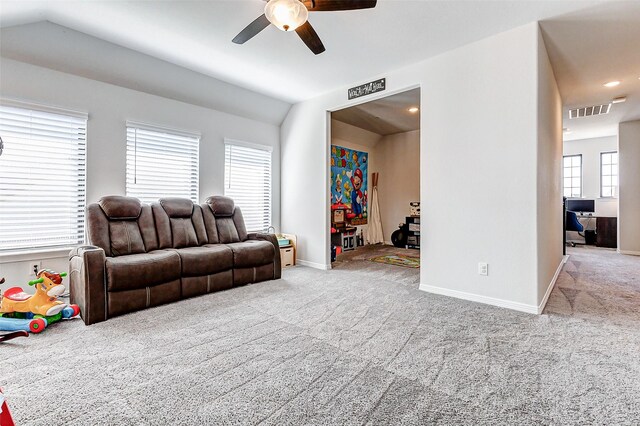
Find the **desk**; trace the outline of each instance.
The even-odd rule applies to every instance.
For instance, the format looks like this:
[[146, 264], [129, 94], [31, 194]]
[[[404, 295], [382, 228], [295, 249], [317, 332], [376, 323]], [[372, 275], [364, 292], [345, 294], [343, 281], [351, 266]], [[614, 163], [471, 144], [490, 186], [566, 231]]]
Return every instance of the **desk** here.
[[582, 214], [577, 214], [578, 220], [585, 225], [585, 231], [590, 230], [595, 230], [596, 234], [596, 239], [595, 243], [597, 247], [617, 248], [617, 217], [610, 217]]
[[596, 246], [601, 247], [613, 248], [617, 248], [617, 217], [599, 217], [596, 222]]

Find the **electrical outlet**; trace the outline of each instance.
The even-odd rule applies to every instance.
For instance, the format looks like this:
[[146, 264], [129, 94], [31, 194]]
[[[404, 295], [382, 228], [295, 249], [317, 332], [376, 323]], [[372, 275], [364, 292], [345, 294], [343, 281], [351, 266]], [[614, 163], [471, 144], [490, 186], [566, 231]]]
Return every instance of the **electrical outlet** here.
[[488, 263], [485, 263], [481, 262], [479, 263], [478, 264], [478, 273], [479, 275], [488, 276]]
[[33, 261], [29, 263], [29, 276], [35, 277], [37, 273], [41, 268], [41, 261]]

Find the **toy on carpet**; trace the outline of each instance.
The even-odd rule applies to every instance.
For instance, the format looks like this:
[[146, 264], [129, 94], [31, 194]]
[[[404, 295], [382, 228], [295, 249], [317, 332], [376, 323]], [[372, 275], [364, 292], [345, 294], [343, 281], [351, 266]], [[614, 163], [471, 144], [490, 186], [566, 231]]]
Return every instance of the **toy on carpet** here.
[[11, 314], [0, 314], [0, 331], [20, 332], [21, 331], [35, 333], [39, 333], [45, 329], [47, 325], [47, 321], [43, 318], [31, 319], [14, 318], [6, 315], [13, 315]]
[[0, 388], [0, 426], [16, 426], [12, 418], [11, 414], [9, 410], [3, 394], [2, 388]]
[[5, 333], [0, 332], [0, 343], [8, 341], [18, 337], [28, 337], [29, 335], [28, 331], [21, 330], [20, 331], [16, 331]]
[[3, 315], [7, 318], [29, 320], [33, 320], [42, 319], [46, 321], [46, 326], [48, 326], [63, 319], [68, 319], [72, 318], [76, 316], [80, 313], [78, 305], [67, 305], [63, 310], [58, 313], [54, 315], [42, 316], [44, 315], [35, 314], [31, 312], [24, 313], [22, 312], [16, 312], [4, 314]]
[[65, 292], [65, 288], [62, 284], [62, 278], [66, 276], [66, 273], [59, 274], [49, 270], [42, 270], [38, 272], [36, 280], [29, 281], [28, 284], [36, 287], [36, 293], [32, 295], [25, 292], [19, 287], [12, 287], [5, 291], [0, 306], [0, 312], [4, 313], [21, 312], [25, 313], [30, 312], [44, 316], [52, 316], [58, 314], [68, 305], [60, 301], [56, 298]]
[[28, 284], [36, 287], [36, 293], [32, 295], [24, 292], [20, 287], [12, 287], [5, 292], [0, 302], [0, 331], [25, 331], [36, 333], [43, 331], [47, 326], [64, 319], [73, 318], [80, 313], [79, 307], [74, 304], [70, 305], [58, 300], [58, 296], [64, 293], [65, 288], [62, 284], [62, 279], [67, 273], [58, 273], [46, 269], [38, 272], [36, 280], [31, 280]]

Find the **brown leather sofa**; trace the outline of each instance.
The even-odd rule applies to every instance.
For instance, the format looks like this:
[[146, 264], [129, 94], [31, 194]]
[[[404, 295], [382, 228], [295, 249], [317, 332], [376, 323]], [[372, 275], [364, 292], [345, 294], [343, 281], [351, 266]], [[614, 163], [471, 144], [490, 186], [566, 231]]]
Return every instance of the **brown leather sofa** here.
[[165, 198], [151, 205], [142, 204], [136, 197], [108, 196], [87, 208], [87, 221], [89, 245], [76, 248], [70, 254], [70, 284], [71, 302], [79, 305], [84, 322], [88, 325], [130, 312], [240, 285], [281, 278], [280, 252], [275, 234], [247, 233], [241, 211], [229, 197], [210, 196], [203, 205], [197, 205], [187, 199]]

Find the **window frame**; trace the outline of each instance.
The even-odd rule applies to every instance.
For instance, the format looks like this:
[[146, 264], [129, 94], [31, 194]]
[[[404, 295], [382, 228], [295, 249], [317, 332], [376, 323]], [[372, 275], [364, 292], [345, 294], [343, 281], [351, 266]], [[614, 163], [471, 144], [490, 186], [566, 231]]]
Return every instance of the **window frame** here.
[[[584, 177], [583, 168], [583, 158], [582, 154], [569, 154], [567, 155], [563, 155], [562, 174], [562, 192], [564, 197], [571, 198], [583, 198], [583, 175]], [[565, 181], [565, 169], [568, 167], [565, 167], [564, 162], [565, 158], [571, 158], [575, 157], [580, 157], [580, 180], [579, 195], [574, 195], [572, 191], [574, 187], [572, 184], [569, 188], [571, 188], [571, 193], [569, 196], [565, 195], [565, 189], [567, 188], [564, 183]], [[569, 169], [573, 169], [572, 165]], [[571, 176], [572, 181], [574, 176]]]
[[[40, 258], [49, 258], [66, 252], [70, 249], [79, 245], [85, 244], [87, 235], [86, 214], [88, 187], [88, 163], [89, 113], [81, 111], [16, 99], [0, 97], [0, 106], [62, 116], [83, 121], [84, 125], [80, 127], [84, 132], [76, 134], [83, 137], [77, 137], [77, 155], [81, 157], [76, 171], [79, 184], [77, 191], [77, 202], [76, 219], [77, 233], [70, 232], [68, 236], [79, 235], [75, 242], [24, 247], [14, 247], [0, 248], [0, 263], [32, 260], [36, 255]], [[6, 152], [6, 139], [4, 139], [4, 147]]]
[[[600, 198], [618, 198], [614, 195], [607, 196], [603, 195], [603, 191], [604, 187], [603, 182], [603, 155], [608, 154], [618, 154], [618, 150], [613, 150], [611, 151], [606, 151], [600, 152], [600, 171], [599, 175], [600, 179]], [[612, 194], [614, 194], [613, 188], [619, 188], [619, 180], [617, 185], [608, 185], [606, 186], [612, 188]], [[618, 171], [615, 175], [611, 174], [606, 176], [612, 177], [614, 176], [619, 179], [619, 168]], [[619, 154], [615, 165], [619, 167]], [[611, 163], [610, 165], [612, 166], [615, 164]]]
[[[266, 232], [270, 226], [273, 226], [273, 217], [274, 211], [273, 200], [274, 184], [273, 165], [274, 161], [273, 156], [273, 146], [262, 144], [247, 142], [235, 139], [225, 138], [224, 141], [223, 186], [223, 194], [227, 197], [227, 169], [226, 156], [227, 146], [235, 146], [267, 152], [269, 155], [269, 204], [269, 222], [266, 229], [260, 230], [252, 230], [247, 228], [247, 232]], [[238, 206], [242, 209], [241, 205]]]
[[[129, 133], [130, 129], [134, 131], [139, 130], [164, 134], [174, 137], [195, 139], [195, 158], [190, 159], [195, 165], [196, 169], [194, 174], [195, 178], [195, 182], [189, 182], [189, 187], [195, 187], [195, 194], [191, 195], [180, 195], [181, 197], [190, 199], [195, 203], [199, 203], [200, 191], [200, 146], [202, 137], [200, 132], [190, 131], [159, 125], [146, 123], [137, 121], [127, 120], [125, 124], [125, 195], [138, 198], [143, 202], [148, 203], [158, 200], [145, 194], [136, 193], [130, 186], [129, 181], [130, 174], [133, 173], [134, 177], [137, 177], [137, 164], [135, 159], [131, 160], [134, 164], [134, 169], [130, 171], [129, 166], [130, 161], [129, 154]], [[165, 196], [179, 196], [177, 195], [172, 195], [168, 189]], [[133, 151], [137, 153], [137, 146]]]

